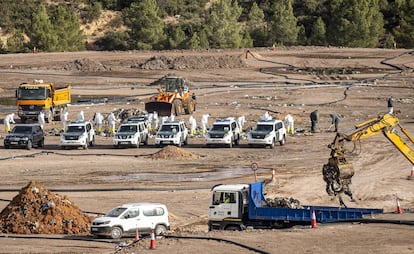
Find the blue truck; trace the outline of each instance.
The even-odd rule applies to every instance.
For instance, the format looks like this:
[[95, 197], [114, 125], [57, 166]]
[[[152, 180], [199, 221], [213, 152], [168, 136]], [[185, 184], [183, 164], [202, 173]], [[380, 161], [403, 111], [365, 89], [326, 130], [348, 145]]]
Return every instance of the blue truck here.
[[211, 203], [209, 207], [208, 222], [209, 230], [243, 230], [248, 227], [259, 228], [276, 228], [287, 227], [295, 225], [311, 225], [313, 212], [316, 218], [316, 222], [323, 223], [351, 221], [361, 219], [366, 216], [383, 213], [383, 209], [355, 208], [350, 208], [323, 206], [303, 206], [296, 208], [270, 207], [263, 194], [263, 182], [256, 182], [249, 184], [216, 185], [212, 188]]

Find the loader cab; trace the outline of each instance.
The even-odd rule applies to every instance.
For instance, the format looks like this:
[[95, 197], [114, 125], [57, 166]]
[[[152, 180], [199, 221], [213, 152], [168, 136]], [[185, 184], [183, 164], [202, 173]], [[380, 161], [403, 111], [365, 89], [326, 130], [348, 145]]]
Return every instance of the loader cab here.
[[163, 89], [167, 92], [171, 93], [182, 92], [185, 90], [187, 90], [189, 89], [185, 87], [185, 80], [181, 78], [173, 76], [169, 76], [171, 77], [166, 77], [163, 83]]
[[213, 188], [211, 198], [211, 203], [209, 209], [209, 221], [220, 221], [228, 219], [242, 219], [247, 217], [248, 211], [248, 196], [249, 186], [246, 184], [237, 184], [233, 185], [220, 185]]

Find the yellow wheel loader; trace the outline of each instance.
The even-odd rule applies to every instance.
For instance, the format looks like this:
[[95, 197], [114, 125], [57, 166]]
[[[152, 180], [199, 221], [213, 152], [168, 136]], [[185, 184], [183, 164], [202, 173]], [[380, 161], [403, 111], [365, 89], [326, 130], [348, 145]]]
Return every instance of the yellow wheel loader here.
[[194, 112], [196, 104], [196, 98], [194, 94], [190, 93], [187, 82], [184, 78], [170, 75], [168, 75], [155, 82], [155, 83], [160, 85], [160, 88], [158, 88], [159, 94], [150, 98], [150, 101], [145, 104], [145, 110], [149, 113], [157, 112], [158, 116], [168, 116], [172, 114], [172, 113], [176, 115], [191, 114]]

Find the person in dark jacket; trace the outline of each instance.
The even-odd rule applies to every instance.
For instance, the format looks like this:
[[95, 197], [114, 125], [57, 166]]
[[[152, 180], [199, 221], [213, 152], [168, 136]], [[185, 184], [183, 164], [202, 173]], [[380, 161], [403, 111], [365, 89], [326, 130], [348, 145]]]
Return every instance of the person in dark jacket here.
[[312, 133], [316, 133], [317, 131], [317, 126], [319, 118], [319, 115], [318, 110], [316, 110], [310, 113], [311, 127], [311, 131]]
[[388, 99], [387, 103], [388, 107], [388, 113], [391, 114], [393, 113], [393, 103], [394, 101], [393, 96], [390, 96]]

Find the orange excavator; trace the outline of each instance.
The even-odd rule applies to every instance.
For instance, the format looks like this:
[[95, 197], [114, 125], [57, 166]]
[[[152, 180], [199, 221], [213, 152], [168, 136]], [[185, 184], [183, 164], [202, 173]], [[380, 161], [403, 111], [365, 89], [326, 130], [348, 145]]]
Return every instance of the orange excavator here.
[[196, 105], [196, 99], [194, 94], [190, 93], [187, 80], [181, 77], [168, 75], [155, 82], [155, 83], [160, 85], [160, 88], [158, 88], [159, 94], [150, 98], [150, 101], [145, 104], [145, 110], [149, 113], [157, 112], [158, 116], [168, 116], [172, 114], [172, 113], [176, 115], [191, 114], [194, 112]]
[[407, 137], [406, 141], [414, 145], [414, 137], [408, 133], [406, 129], [401, 126], [397, 117], [392, 114], [384, 114], [366, 121], [362, 123], [355, 125], [355, 129], [351, 134], [337, 133], [332, 143], [328, 146], [331, 150], [330, 157], [327, 164], [323, 164], [323, 178], [326, 183], [326, 192], [330, 195], [338, 196], [341, 206], [346, 206], [341, 195], [343, 193], [353, 199], [352, 193], [350, 188], [351, 180], [354, 174], [354, 170], [351, 163], [348, 162], [345, 155], [353, 151], [348, 151], [345, 147], [345, 142], [354, 142], [354, 148], [357, 141], [382, 133], [414, 166], [414, 149], [401, 137], [399, 133], [403, 134]]

